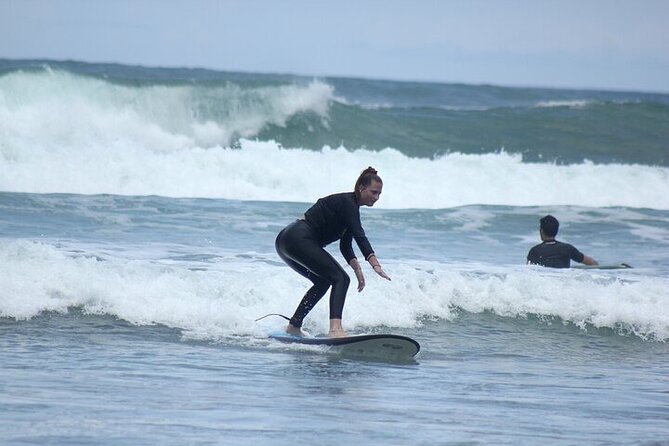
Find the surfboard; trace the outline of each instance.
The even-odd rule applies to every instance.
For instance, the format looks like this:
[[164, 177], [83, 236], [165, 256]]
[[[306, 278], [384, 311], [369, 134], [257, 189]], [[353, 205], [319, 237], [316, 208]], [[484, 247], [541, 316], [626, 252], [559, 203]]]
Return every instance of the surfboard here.
[[269, 335], [271, 339], [286, 343], [327, 346], [343, 355], [391, 360], [408, 360], [414, 357], [420, 350], [420, 344], [412, 338], [406, 336], [390, 334], [364, 334], [337, 338], [325, 337], [297, 336], [282, 332], [276, 332]]
[[580, 264], [572, 266], [572, 268], [581, 269], [630, 269], [634, 267], [626, 263], [619, 263], [617, 264], [612, 264], [590, 265], [586, 265]]

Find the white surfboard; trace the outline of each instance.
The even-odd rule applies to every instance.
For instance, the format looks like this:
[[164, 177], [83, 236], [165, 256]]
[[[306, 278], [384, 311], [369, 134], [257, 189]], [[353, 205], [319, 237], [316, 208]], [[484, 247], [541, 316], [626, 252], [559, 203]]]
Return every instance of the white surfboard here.
[[269, 334], [271, 339], [286, 343], [326, 346], [335, 349], [342, 355], [392, 360], [407, 360], [413, 358], [420, 350], [420, 344], [412, 338], [406, 336], [390, 334], [373, 334], [355, 335], [344, 337], [325, 337], [297, 336], [282, 332]]

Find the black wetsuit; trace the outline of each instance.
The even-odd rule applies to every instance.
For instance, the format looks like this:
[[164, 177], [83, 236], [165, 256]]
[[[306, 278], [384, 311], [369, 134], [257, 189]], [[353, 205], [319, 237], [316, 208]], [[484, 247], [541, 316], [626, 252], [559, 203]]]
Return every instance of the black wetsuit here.
[[585, 255], [579, 251], [572, 245], [553, 240], [544, 242], [531, 248], [527, 256], [528, 263], [554, 268], [570, 268], [570, 260], [582, 263]]
[[291, 223], [278, 234], [275, 244], [278, 254], [289, 266], [314, 284], [304, 296], [290, 321], [292, 326], [301, 327], [304, 318], [332, 285], [330, 300], [330, 319], [341, 319], [343, 308], [350, 279], [339, 263], [323, 248], [334, 241], [340, 240], [340, 250], [348, 264], [355, 256], [352, 246], [352, 239], [356, 240], [357, 245], [367, 260], [374, 253], [360, 222], [359, 208], [354, 192], [331, 195], [320, 199], [306, 211], [304, 218]]

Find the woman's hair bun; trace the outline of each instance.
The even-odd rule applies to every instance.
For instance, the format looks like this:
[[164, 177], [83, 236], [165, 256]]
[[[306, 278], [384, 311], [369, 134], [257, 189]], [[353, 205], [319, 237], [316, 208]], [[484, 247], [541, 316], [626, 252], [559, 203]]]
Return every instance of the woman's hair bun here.
[[372, 181], [376, 181], [382, 183], [381, 179], [378, 175], [377, 170], [370, 166], [362, 171], [355, 184], [354, 189], [357, 198], [360, 199], [360, 186], [369, 186]]

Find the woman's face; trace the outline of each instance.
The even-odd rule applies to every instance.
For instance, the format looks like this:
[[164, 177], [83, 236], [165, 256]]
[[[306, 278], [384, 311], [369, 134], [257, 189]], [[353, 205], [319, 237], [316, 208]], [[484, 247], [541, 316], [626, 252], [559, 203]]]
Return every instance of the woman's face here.
[[361, 186], [360, 191], [360, 204], [367, 206], [373, 206], [376, 201], [378, 201], [382, 192], [383, 184], [380, 182], [372, 180], [369, 186]]

